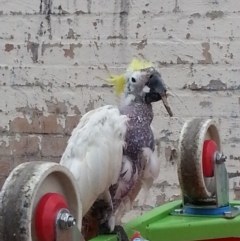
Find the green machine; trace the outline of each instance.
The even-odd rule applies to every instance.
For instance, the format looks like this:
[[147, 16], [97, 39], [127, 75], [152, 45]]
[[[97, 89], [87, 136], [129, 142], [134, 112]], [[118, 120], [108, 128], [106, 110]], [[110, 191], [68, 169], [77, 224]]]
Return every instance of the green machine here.
[[[226, 157], [223, 155], [220, 136], [216, 123], [211, 119], [194, 118], [185, 122], [180, 135], [179, 142], [177, 170], [178, 168], [178, 177], [182, 193], [182, 200], [174, 201], [155, 208], [125, 224], [124, 228], [131, 238], [134, 232], [138, 230], [143, 238], [150, 241], [200, 241], [204, 240], [213, 241], [240, 241], [240, 201], [229, 201], [229, 185], [228, 174], [225, 165]], [[90, 241], [117, 241], [117, 236], [105, 235], [93, 239]]]
[[[137, 230], [145, 240], [154, 241], [236, 241], [240, 241], [240, 201], [229, 201], [229, 182], [225, 164], [226, 158], [223, 154], [220, 137], [216, 123], [210, 119], [198, 119], [194, 118], [185, 122], [179, 138], [178, 159], [177, 167], [178, 171], [178, 177], [182, 193], [182, 200], [171, 202], [156, 208], [123, 225], [130, 239]], [[14, 168], [6, 180], [0, 193], [0, 241], [83, 241], [84, 239], [80, 231], [82, 226], [82, 207], [80, 195], [73, 174], [65, 167], [53, 162], [36, 162], [23, 163]], [[91, 241], [117, 241], [117, 237], [113, 235], [97, 236]], [[135, 237], [135, 241], [142, 240]]]

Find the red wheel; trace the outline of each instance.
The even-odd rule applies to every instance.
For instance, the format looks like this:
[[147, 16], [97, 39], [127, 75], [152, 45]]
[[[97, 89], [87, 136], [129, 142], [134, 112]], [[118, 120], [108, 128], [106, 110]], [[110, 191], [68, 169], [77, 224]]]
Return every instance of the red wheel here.
[[214, 165], [213, 161], [215, 152], [218, 150], [217, 144], [212, 140], [205, 140], [204, 142], [202, 155], [202, 159], [203, 175], [206, 177], [213, 177], [214, 175]]
[[51, 241], [55, 240], [55, 229], [56, 217], [59, 211], [64, 208], [64, 209], [68, 209], [68, 206], [65, 200], [60, 194], [56, 193], [47, 193], [42, 197], [37, 205], [35, 217], [35, 224], [36, 234], [39, 240], [42, 241]]
[[[35, 161], [21, 164], [12, 170], [5, 182], [0, 193], [0, 240], [11, 241], [36, 241], [53, 240], [54, 225], [55, 221], [51, 222], [48, 220], [53, 220], [60, 209], [67, 208], [76, 220], [78, 228], [81, 229], [82, 223], [82, 205], [77, 184], [73, 175], [70, 170], [63, 166], [53, 162], [41, 162]], [[45, 237], [49, 234], [49, 238]], [[46, 236], [43, 231], [43, 229], [46, 233]]]
[[204, 199], [211, 198], [215, 195], [216, 191], [216, 186], [214, 174], [214, 162], [213, 164], [214, 153], [217, 151], [222, 152], [220, 135], [218, 129], [216, 122], [212, 119], [198, 118], [193, 118], [188, 120], [187, 120], [182, 128], [181, 133], [179, 138], [178, 159], [177, 165], [178, 171], [178, 177], [180, 186], [184, 193], [184, 195], [194, 200]]

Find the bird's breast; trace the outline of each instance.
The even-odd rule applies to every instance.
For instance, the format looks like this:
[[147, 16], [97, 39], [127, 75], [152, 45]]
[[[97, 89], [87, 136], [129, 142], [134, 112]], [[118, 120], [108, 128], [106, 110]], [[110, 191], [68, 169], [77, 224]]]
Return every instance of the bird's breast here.
[[143, 122], [134, 122], [134, 121], [130, 119], [128, 127], [125, 138], [126, 146], [124, 150], [124, 155], [128, 156], [133, 160], [137, 160], [138, 157], [141, 153], [143, 148], [149, 148], [154, 151], [154, 137], [150, 126], [147, 124]]

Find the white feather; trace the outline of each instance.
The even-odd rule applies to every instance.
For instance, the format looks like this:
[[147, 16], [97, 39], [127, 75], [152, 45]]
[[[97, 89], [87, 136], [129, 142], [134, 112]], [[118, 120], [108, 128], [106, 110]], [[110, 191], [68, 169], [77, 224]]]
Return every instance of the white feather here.
[[132, 94], [128, 94], [127, 96], [124, 96], [124, 99], [122, 103], [124, 103], [121, 105], [126, 106], [133, 102], [136, 97]]
[[145, 168], [142, 179], [143, 198], [143, 203], [144, 205], [147, 199], [149, 190], [152, 186], [153, 185], [153, 181], [157, 178], [160, 172], [160, 161], [157, 155], [156, 148], [154, 152], [150, 149], [148, 148], [144, 148], [143, 150], [143, 154], [147, 160]]
[[124, 200], [125, 208], [125, 212], [129, 212], [131, 209], [131, 202], [129, 198], [128, 197]]
[[108, 221], [110, 231], [112, 232], [113, 231], [116, 224], [115, 216], [113, 214]]
[[116, 209], [115, 217], [115, 221], [116, 225], [121, 225], [122, 223], [122, 218], [125, 214], [126, 213], [130, 211], [132, 207], [132, 204], [130, 199], [128, 198], [130, 197], [126, 197], [120, 204], [117, 210]]
[[146, 84], [143, 89], [143, 92], [148, 93], [150, 92], [150, 89]]
[[102, 197], [109, 199], [108, 189], [113, 184], [117, 183], [121, 171], [124, 141], [127, 127], [127, 116], [121, 115], [117, 107], [108, 105], [103, 107], [98, 108], [87, 113], [82, 117], [77, 127], [73, 131], [71, 136], [68, 141], [68, 144], [61, 158], [60, 164], [68, 168], [72, 172], [76, 179], [82, 199], [83, 215], [85, 215], [98, 197], [102, 194]]
[[[133, 163], [125, 156], [123, 156], [122, 163], [122, 167], [121, 174], [125, 173], [124, 177], [118, 180], [118, 185], [114, 198], [116, 199], [120, 199], [123, 192], [124, 193], [129, 188], [128, 185], [131, 180], [132, 176], [133, 166], [132, 168]], [[138, 173], [137, 170], [134, 176], [135, 179], [135, 181], [138, 176]]]
[[125, 207], [124, 202], [121, 202], [117, 210], [116, 209], [115, 218], [115, 224], [117, 225], [121, 225], [121, 220], [125, 213]]

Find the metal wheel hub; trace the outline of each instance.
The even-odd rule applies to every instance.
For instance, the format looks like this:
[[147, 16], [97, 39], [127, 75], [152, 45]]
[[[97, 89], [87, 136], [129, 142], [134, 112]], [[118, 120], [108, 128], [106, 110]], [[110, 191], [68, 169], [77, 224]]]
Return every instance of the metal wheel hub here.
[[35, 221], [35, 227], [37, 236], [39, 240], [44, 241], [51, 241], [55, 239], [55, 230], [57, 224], [61, 229], [63, 229], [70, 228], [76, 224], [76, 219], [71, 215], [70, 214], [68, 210], [68, 206], [65, 199], [59, 194], [57, 193], [46, 193], [40, 200], [36, 208]]

